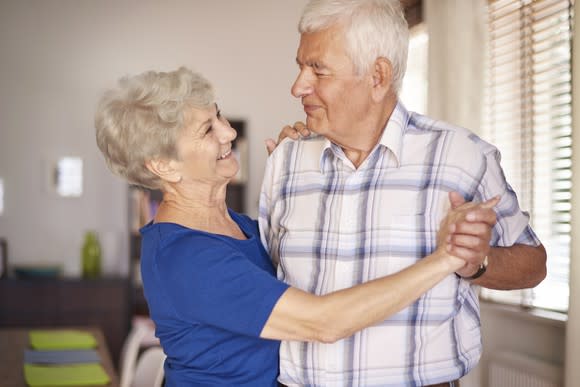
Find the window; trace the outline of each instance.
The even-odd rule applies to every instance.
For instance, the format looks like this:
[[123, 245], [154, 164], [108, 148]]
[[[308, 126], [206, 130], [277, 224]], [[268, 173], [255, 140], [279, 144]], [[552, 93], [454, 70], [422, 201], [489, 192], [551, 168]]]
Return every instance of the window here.
[[411, 29], [411, 34], [409, 44], [407, 67], [400, 94], [400, 99], [408, 110], [422, 114], [426, 114], [427, 102], [428, 80], [428, 42], [429, 44], [428, 34], [424, 25], [420, 24]]
[[568, 288], [570, 248], [572, 110], [571, 101], [571, 66], [572, 12], [573, 0], [500, 0], [488, 2], [489, 50], [483, 137], [498, 147], [502, 155], [502, 164], [508, 180], [518, 194], [521, 207], [530, 212], [532, 225], [547, 250], [548, 256], [548, 276], [536, 289], [505, 292], [482, 289], [482, 296], [493, 300], [559, 311], [568, 311], [569, 286]]

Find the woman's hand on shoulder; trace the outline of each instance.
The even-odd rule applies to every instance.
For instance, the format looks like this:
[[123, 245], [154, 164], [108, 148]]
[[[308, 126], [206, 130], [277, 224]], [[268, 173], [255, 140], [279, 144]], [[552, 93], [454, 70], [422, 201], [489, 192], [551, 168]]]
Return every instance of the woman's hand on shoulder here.
[[288, 137], [296, 140], [302, 137], [308, 137], [312, 133], [306, 126], [302, 121], [296, 121], [292, 126], [288, 125], [284, 126], [280, 132], [277, 141], [271, 138], [265, 139], [265, 144], [269, 156], [285, 137]]

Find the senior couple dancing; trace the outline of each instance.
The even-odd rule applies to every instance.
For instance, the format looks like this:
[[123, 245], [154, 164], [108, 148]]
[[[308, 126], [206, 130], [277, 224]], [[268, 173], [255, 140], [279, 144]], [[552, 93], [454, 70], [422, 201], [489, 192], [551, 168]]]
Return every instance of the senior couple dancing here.
[[141, 268], [146, 299], [167, 359], [165, 365], [165, 386], [401, 386], [454, 385], [477, 364], [482, 350], [478, 301], [475, 285], [501, 289], [533, 287], [544, 278], [546, 254], [501, 169], [498, 150], [469, 131], [406, 110], [397, 98], [407, 64], [408, 28], [398, 0], [312, 0], [306, 5], [299, 23], [300, 40], [296, 58], [299, 72], [290, 92], [303, 103], [306, 120], [283, 128], [279, 141], [268, 140], [269, 157], [263, 179], [258, 221], [228, 209], [225, 202], [226, 186], [240, 168], [230, 149], [237, 135], [219, 109], [210, 81], [185, 67], [171, 72], [149, 72], [125, 78], [102, 96], [95, 117], [97, 143], [112, 171], [133, 184], [163, 191], [163, 200], [153, 220], [141, 229], [143, 238]]

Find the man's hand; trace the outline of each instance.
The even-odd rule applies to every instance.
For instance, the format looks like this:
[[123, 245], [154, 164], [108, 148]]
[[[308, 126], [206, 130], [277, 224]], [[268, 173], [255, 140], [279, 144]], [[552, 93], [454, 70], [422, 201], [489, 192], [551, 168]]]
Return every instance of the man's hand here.
[[265, 144], [269, 156], [277, 146], [284, 138], [289, 137], [295, 140], [299, 139], [301, 137], [306, 137], [310, 136], [311, 132], [306, 126], [303, 122], [297, 121], [299, 122], [295, 122], [293, 126], [288, 125], [284, 126], [280, 133], [278, 137], [278, 142], [271, 138], [265, 139]]
[[466, 262], [465, 266], [455, 273], [463, 277], [468, 277], [474, 274], [490, 251], [491, 230], [497, 221], [496, 215], [493, 208], [499, 201], [499, 197], [495, 197], [483, 203], [466, 203], [463, 197], [456, 192], [449, 192], [449, 199], [452, 207], [449, 212], [440, 225], [440, 233], [438, 236], [438, 245], [445, 245], [446, 251], [450, 254], [462, 259]]

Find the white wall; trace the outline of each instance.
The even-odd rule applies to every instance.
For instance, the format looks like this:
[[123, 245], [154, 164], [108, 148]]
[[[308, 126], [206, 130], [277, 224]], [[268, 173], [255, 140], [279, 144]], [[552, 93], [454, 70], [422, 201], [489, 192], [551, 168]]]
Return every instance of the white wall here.
[[488, 368], [490, 359], [496, 354], [503, 351], [513, 352], [563, 368], [565, 356], [565, 322], [556, 315], [544, 315], [536, 316], [529, 311], [525, 312], [517, 308], [503, 307], [489, 303], [481, 303], [481, 320], [484, 351], [479, 364], [475, 371], [478, 376], [479, 384], [464, 385], [467, 387], [475, 387], [479, 386], [500, 387], [488, 384]]
[[[5, 180], [5, 210], [0, 219], [0, 236], [8, 239], [11, 264], [34, 263], [63, 263], [68, 274], [78, 273], [80, 244], [84, 230], [95, 229], [112, 244], [119, 261], [110, 264], [115, 270], [126, 271], [127, 243], [127, 201], [126, 184], [109, 173], [95, 144], [92, 119], [96, 102], [102, 90], [113, 85], [120, 76], [150, 70], [172, 70], [184, 64], [203, 73], [215, 84], [221, 109], [227, 117], [247, 119], [250, 150], [247, 210], [250, 215], [257, 215], [257, 201], [266, 155], [262, 140], [276, 134], [283, 125], [303, 117], [300, 104], [290, 96], [289, 88], [297, 73], [295, 55], [299, 37], [295, 27], [305, 0], [164, 0], [42, 0], [0, 0], [0, 178]], [[81, 156], [84, 160], [84, 195], [78, 199], [62, 199], [48, 192], [46, 179], [48, 161], [64, 155]]]

